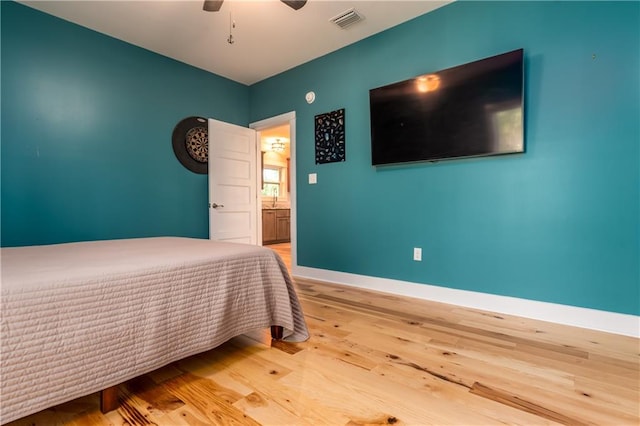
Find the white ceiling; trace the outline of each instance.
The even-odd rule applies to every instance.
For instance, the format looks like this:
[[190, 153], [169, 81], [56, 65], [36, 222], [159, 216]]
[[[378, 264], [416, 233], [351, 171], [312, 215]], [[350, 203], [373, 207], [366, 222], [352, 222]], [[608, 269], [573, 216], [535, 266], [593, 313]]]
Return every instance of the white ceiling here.
[[[341, 48], [442, 6], [450, 1], [415, 0], [411, 1], [391, 0], [310, 0], [297, 12], [278, 0], [225, 0], [220, 12], [204, 12], [201, 0], [166, 1], [162, 0], [106, 1], [85, 0], [81, 1], [27, 1], [20, 3], [177, 60], [244, 84], [249, 85]], [[343, 30], [328, 20], [353, 7], [366, 19]], [[230, 29], [235, 43], [228, 44]], [[230, 27], [230, 20], [235, 21], [235, 29]]]

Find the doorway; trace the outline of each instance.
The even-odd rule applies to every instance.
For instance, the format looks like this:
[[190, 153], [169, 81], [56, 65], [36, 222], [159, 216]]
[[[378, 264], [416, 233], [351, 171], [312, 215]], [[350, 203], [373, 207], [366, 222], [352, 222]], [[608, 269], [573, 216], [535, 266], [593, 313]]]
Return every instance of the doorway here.
[[257, 147], [258, 205], [258, 244], [268, 246], [278, 252], [288, 266], [290, 273], [296, 264], [296, 227], [295, 148], [295, 113], [291, 112], [253, 123], [249, 127], [257, 131], [256, 143]]

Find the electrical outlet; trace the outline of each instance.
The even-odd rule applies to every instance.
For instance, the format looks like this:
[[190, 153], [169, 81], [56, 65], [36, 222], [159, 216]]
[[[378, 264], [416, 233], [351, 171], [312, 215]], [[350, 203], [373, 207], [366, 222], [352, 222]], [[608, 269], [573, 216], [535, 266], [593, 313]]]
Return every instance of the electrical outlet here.
[[413, 260], [416, 261], [422, 261], [422, 249], [417, 247], [416, 246], [413, 250]]

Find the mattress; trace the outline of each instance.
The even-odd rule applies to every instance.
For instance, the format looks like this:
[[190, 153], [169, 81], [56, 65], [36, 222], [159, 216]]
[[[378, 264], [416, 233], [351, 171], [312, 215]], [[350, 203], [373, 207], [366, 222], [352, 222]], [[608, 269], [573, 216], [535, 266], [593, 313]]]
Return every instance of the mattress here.
[[73, 243], [42, 246], [3, 248], [1, 252], [1, 270], [0, 423], [5, 423], [51, 406], [102, 390], [191, 355], [211, 349], [235, 336], [267, 328], [272, 325], [284, 326], [284, 340], [303, 341], [309, 337], [300, 305], [285, 265], [276, 253], [263, 247], [188, 238], [160, 237]]

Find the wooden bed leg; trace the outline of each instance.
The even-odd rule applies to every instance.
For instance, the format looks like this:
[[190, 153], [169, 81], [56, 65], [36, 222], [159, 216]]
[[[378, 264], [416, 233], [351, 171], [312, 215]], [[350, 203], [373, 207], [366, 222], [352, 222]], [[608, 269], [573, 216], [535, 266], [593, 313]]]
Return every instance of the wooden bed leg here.
[[117, 385], [105, 389], [101, 391], [100, 398], [100, 409], [102, 413], [106, 413], [115, 409], [118, 408], [118, 389]]
[[271, 326], [271, 335], [273, 340], [282, 340], [283, 336], [283, 327], [281, 326]]

